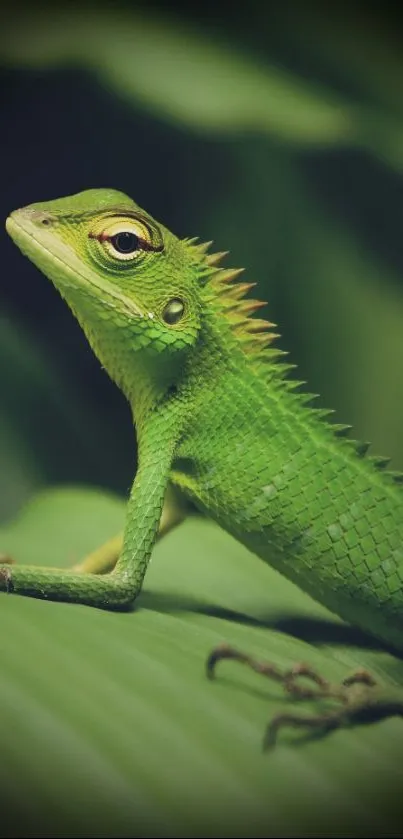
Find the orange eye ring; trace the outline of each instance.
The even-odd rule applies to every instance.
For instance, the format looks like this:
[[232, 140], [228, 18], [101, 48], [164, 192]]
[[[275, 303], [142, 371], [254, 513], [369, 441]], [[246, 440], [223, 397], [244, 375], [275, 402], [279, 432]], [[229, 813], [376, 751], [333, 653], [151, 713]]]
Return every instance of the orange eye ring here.
[[123, 261], [133, 260], [138, 257], [139, 253], [143, 251], [160, 252], [163, 250], [163, 244], [154, 244], [149, 230], [145, 224], [136, 219], [122, 219], [109, 224], [100, 231], [90, 231], [88, 235], [90, 239], [94, 239], [104, 246], [109, 255], [118, 260]]

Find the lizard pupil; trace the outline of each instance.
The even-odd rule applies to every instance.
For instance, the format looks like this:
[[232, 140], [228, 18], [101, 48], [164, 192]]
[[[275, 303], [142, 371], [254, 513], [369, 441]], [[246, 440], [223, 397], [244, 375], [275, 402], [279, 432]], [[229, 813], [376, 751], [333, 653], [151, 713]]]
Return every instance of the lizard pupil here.
[[120, 253], [125, 254], [129, 254], [134, 252], [139, 249], [139, 242], [138, 238], [133, 232], [124, 231], [119, 233], [112, 236], [110, 240], [115, 250]]

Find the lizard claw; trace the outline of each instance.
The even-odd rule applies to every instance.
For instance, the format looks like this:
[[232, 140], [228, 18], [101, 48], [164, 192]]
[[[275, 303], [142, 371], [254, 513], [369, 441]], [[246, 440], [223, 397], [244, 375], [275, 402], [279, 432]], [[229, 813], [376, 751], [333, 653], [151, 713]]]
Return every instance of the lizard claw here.
[[[325, 734], [339, 727], [364, 721], [373, 721], [396, 715], [403, 716], [403, 691], [378, 687], [376, 679], [364, 669], [358, 670], [346, 678], [338, 685], [331, 684], [307, 664], [301, 663], [295, 665], [287, 671], [281, 671], [277, 666], [267, 662], [261, 662], [227, 644], [221, 644], [212, 650], [207, 660], [207, 675], [212, 679], [217, 662], [222, 659], [233, 659], [245, 664], [256, 672], [281, 683], [285, 691], [296, 699], [309, 700], [328, 699], [335, 700], [340, 704], [336, 708], [321, 713], [302, 716], [291, 712], [281, 713], [274, 717], [267, 727], [263, 741], [263, 750], [267, 751], [275, 745], [278, 731], [281, 727], [307, 728]], [[312, 686], [305, 686], [300, 683], [301, 678], [312, 682]]]

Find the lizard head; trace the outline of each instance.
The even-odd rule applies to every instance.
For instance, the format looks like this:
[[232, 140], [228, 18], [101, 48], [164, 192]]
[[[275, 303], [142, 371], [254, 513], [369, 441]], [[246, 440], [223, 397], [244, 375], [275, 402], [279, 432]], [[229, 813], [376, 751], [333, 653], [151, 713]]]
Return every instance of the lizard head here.
[[140, 208], [128, 196], [114, 190], [94, 189], [57, 200], [33, 204], [11, 213], [6, 223], [7, 231], [20, 249], [53, 283], [65, 299], [79, 321], [91, 345], [108, 372], [130, 399], [141, 383], [159, 393], [172, 385], [197, 341], [200, 325], [200, 301], [198, 293], [198, 273], [201, 265], [194, 248], [185, 241], [181, 241]]

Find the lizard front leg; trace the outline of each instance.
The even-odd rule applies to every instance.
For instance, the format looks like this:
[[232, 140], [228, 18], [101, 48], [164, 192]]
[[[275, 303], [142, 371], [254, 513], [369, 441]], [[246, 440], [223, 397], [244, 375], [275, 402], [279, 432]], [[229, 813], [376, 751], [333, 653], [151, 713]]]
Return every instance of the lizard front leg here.
[[[71, 570], [77, 572], [82, 573], [105, 574], [113, 570], [123, 549], [124, 537], [123, 531], [113, 537], [89, 554], [80, 562], [74, 565]], [[168, 484], [165, 495], [163, 507], [156, 538], [158, 542], [168, 533], [177, 526], [185, 519], [189, 512], [188, 504], [177, 490]]]
[[151, 419], [139, 447], [139, 465], [128, 503], [122, 549], [114, 568], [106, 573], [100, 573], [101, 568], [109, 567], [116, 555], [117, 541], [109, 544], [109, 550], [100, 551], [95, 562], [97, 552], [91, 556], [92, 569], [89, 573], [74, 569], [63, 569], [7, 564], [0, 565], [0, 591], [45, 599], [73, 602], [109, 609], [124, 609], [130, 607], [141, 589], [153, 546], [157, 536], [175, 443], [175, 435], [167, 418], [162, 414]]

